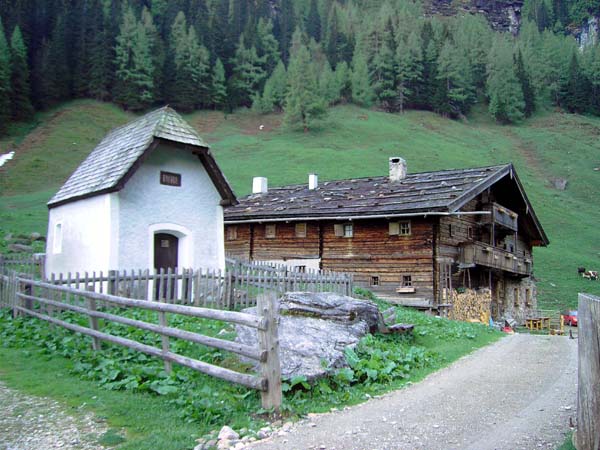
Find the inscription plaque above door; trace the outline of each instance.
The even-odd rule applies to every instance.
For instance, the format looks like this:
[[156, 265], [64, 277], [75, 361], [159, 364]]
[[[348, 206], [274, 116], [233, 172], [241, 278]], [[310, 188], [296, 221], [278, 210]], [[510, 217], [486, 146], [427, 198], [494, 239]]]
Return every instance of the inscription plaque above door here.
[[174, 173], [162, 171], [160, 173], [160, 184], [171, 186], [177, 186], [177, 187], [181, 186], [181, 174]]

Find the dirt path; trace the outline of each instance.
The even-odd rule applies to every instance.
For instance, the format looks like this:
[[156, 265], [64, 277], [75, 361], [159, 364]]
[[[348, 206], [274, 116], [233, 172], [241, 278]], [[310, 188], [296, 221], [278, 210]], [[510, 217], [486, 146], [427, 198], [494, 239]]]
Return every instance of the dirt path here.
[[317, 449], [338, 450], [429, 449], [509, 450], [554, 449], [564, 441], [564, 432], [569, 428], [569, 418], [575, 419], [577, 359], [577, 341], [562, 337], [519, 334], [503, 339], [494, 345], [481, 349], [419, 383], [368, 402], [339, 412], [312, 417], [300, 423], [289, 433], [256, 443], [252, 449]]
[[45, 450], [62, 449], [99, 450], [105, 448], [98, 443], [99, 436], [107, 430], [105, 424], [96, 422], [91, 414], [72, 415], [66, 411], [66, 407], [55, 401], [47, 398], [35, 397], [10, 389], [0, 382], [0, 450]]

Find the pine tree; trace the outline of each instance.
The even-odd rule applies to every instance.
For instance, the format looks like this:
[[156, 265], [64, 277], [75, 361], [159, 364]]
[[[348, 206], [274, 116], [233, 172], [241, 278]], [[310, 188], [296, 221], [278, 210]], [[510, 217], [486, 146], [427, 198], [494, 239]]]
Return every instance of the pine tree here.
[[253, 99], [257, 94], [261, 84], [266, 75], [261, 65], [261, 61], [257, 54], [255, 46], [247, 48], [245, 42], [243, 35], [241, 34], [232, 63], [233, 69], [233, 73], [230, 82], [234, 96], [235, 104], [250, 107], [252, 104]]
[[530, 117], [535, 110], [535, 94], [531, 82], [530, 77], [525, 68], [521, 51], [519, 48], [515, 57], [514, 66], [515, 74], [520, 84], [523, 95], [524, 105], [524, 110], [523, 110], [525, 117]]
[[213, 106], [217, 109], [223, 109], [227, 102], [227, 94], [226, 85], [225, 70], [221, 61], [218, 57], [213, 68], [212, 79], [212, 84], [211, 99]]
[[356, 104], [361, 106], [368, 107], [372, 105], [374, 97], [373, 89], [370, 84], [369, 67], [368, 69], [367, 59], [363, 52], [358, 48], [356, 48], [352, 63], [351, 83], [352, 97], [352, 101]]
[[313, 38], [315, 41], [319, 42], [321, 38], [321, 19], [318, 8], [317, 0], [310, 0], [310, 5], [308, 14], [306, 22], [306, 31], [309, 37]]
[[331, 10], [327, 27], [327, 34], [325, 44], [325, 51], [331, 66], [335, 68], [339, 62], [343, 61], [346, 54], [348, 54], [348, 50], [349, 44], [347, 39], [340, 27], [340, 22], [337, 3], [334, 3]]
[[11, 78], [10, 53], [10, 49], [7, 42], [2, 21], [0, 17], [0, 135], [5, 132], [7, 123], [11, 115], [10, 100], [11, 88], [10, 84]]
[[513, 64], [513, 56], [511, 46], [504, 38], [498, 37], [493, 44], [489, 56], [489, 61], [487, 71], [487, 93], [489, 100], [489, 112], [496, 120], [502, 123], [510, 123], [517, 122], [523, 119], [525, 106], [522, 88], [516, 75]]
[[275, 23], [274, 33], [280, 45], [282, 52], [282, 59], [286, 64], [289, 60], [291, 43], [293, 34], [295, 29], [295, 18], [293, 0], [281, 0], [280, 5], [280, 10]]
[[96, 0], [97, 8], [94, 17], [93, 39], [91, 45], [90, 56], [89, 79], [89, 95], [94, 98], [100, 100], [108, 100], [111, 96], [111, 89], [114, 79], [114, 69], [113, 64], [114, 58], [114, 38], [111, 33], [110, 20], [110, 12], [102, 4], [102, 0]]
[[13, 120], [29, 120], [33, 115], [34, 111], [30, 99], [29, 70], [27, 62], [27, 49], [19, 26], [16, 26], [11, 37], [11, 60], [10, 64], [11, 70], [11, 97], [10, 97]]
[[569, 66], [568, 75], [563, 82], [561, 87], [559, 100], [561, 105], [567, 109], [570, 113], [584, 113], [588, 111], [590, 107], [590, 95], [592, 91], [591, 85], [589, 80], [582, 71], [580, 67], [576, 51], [575, 50], [572, 54]]
[[285, 101], [285, 123], [290, 126], [301, 126], [306, 133], [313, 126], [315, 122], [326, 114], [326, 107], [325, 103], [318, 93], [318, 83], [309, 50], [303, 43], [295, 52], [290, 55], [290, 62], [288, 72], [288, 90]]
[[162, 90], [164, 82], [164, 66], [166, 59], [165, 48], [164, 43], [154, 22], [153, 16], [149, 9], [144, 6], [141, 17], [141, 26], [148, 41], [148, 44], [152, 61], [153, 73], [153, 86], [152, 97], [154, 101], [158, 101], [162, 100]]

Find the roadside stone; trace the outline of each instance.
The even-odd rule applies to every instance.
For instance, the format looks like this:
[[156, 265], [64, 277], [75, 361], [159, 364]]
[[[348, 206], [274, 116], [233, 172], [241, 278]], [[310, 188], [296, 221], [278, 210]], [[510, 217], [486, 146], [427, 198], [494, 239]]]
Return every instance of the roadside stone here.
[[30, 240], [33, 241], [39, 240], [41, 238], [41, 234], [37, 232], [32, 232], [29, 237]]
[[227, 426], [223, 426], [218, 435], [218, 439], [221, 440], [238, 440], [239, 438], [239, 434], [234, 431], [231, 427]]

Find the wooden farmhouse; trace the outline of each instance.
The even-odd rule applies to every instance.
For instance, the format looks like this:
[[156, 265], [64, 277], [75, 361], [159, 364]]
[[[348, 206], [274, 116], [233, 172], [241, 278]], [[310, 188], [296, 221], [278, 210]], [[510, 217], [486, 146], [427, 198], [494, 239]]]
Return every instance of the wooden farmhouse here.
[[225, 245], [227, 254], [240, 259], [281, 263], [305, 269], [314, 268], [353, 273], [356, 284], [377, 292], [380, 296], [399, 303], [436, 310], [448, 309], [455, 296], [465, 292], [487, 292], [489, 309], [494, 318], [506, 316], [521, 320], [536, 303], [536, 289], [533, 280], [533, 246], [547, 246], [549, 241], [528, 199], [512, 164], [479, 168], [407, 174], [405, 161], [401, 158], [390, 158], [389, 176], [330, 181], [319, 184], [316, 174], [310, 175], [308, 184], [269, 189], [265, 178], [254, 178], [253, 193], [225, 210]]
[[236, 204], [236, 199], [229, 185], [215, 161], [207, 145], [190, 126], [172, 109], [166, 107], [150, 113], [109, 133], [75, 171], [49, 202], [49, 224], [47, 245], [46, 274], [54, 273], [182, 267], [224, 268], [223, 206]]

